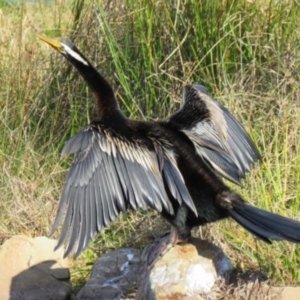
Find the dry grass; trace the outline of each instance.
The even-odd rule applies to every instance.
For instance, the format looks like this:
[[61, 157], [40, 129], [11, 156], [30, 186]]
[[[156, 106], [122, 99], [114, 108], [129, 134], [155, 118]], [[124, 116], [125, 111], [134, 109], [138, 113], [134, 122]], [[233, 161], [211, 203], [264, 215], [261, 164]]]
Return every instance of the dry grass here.
[[[52, 53], [47, 46], [40, 43], [34, 36], [36, 32], [54, 36], [70, 36], [113, 84], [125, 115], [137, 118], [158, 119], [171, 113], [179, 106], [181, 85], [190, 82], [200, 82], [206, 85], [214, 95], [232, 111], [244, 125], [259, 147], [264, 157], [261, 164], [256, 166], [245, 182], [244, 190], [239, 190], [249, 202], [263, 208], [300, 220], [299, 206], [300, 178], [300, 144], [299, 140], [300, 116], [299, 44], [300, 32], [297, 25], [299, 5], [295, 3], [270, 2], [242, 1], [202, 2], [190, 0], [168, 1], [126, 1], [122, 7], [113, 1], [101, 1], [102, 5], [89, 3], [83, 5], [83, 1], [56, 1], [51, 4], [23, 4], [16, 7], [0, 6], [0, 119], [2, 131], [0, 139], [0, 165], [3, 173], [0, 179], [0, 242], [15, 234], [47, 235], [53, 221], [66, 170], [71, 160], [60, 160], [59, 152], [66, 139], [75, 133], [93, 117], [91, 95], [79, 76], [62, 58]], [[233, 222], [227, 221], [195, 230], [195, 234], [211, 240], [222, 248], [242, 270], [257, 267], [276, 282], [295, 284], [300, 280], [299, 266], [300, 258], [300, 248], [289, 243], [275, 243], [272, 247], [256, 240]], [[124, 245], [142, 247], [149, 242], [153, 230], [159, 233], [166, 228], [154, 212], [129, 213], [122, 216], [94, 241], [89, 249], [74, 263], [72, 274], [75, 285], [79, 285], [87, 279], [93, 261], [103, 253]]]
[[[22, 233], [30, 235], [47, 234], [54, 215], [54, 204], [58, 196], [61, 186], [56, 186], [63, 170], [58, 161], [50, 166], [49, 161], [55, 162], [58, 158], [56, 152], [41, 153], [34, 141], [38, 134], [35, 122], [32, 118], [38, 108], [37, 99], [38, 91], [45, 82], [46, 72], [46, 65], [42, 65], [43, 52], [46, 48], [42, 47], [37, 43], [34, 33], [43, 28], [57, 28], [64, 17], [64, 26], [67, 27], [68, 13], [70, 6], [63, 3], [63, 1], [54, 5], [25, 4], [14, 7], [4, 6], [0, 8], [0, 51], [1, 55], [0, 70], [0, 86], [1, 104], [0, 109], [2, 134], [0, 140], [0, 159], [2, 171], [1, 182], [1, 211], [0, 234], [1, 240], [13, 234]], [[47, 148], [52, 151], [49, 145], [43, 145], [43, 149]], [[44, 118], [41, 111], [40, 119]]]

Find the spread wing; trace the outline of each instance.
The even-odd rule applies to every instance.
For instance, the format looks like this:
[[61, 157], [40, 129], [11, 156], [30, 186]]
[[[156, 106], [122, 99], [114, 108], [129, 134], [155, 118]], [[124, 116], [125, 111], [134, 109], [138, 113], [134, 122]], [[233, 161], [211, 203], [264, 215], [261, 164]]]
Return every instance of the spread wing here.
[[211, 168], [225, 178], [237, 184], [240, 184], [240, 180], [245, 177], [245, 173], [249, 171], [252, 164], [261, 157], [255, 145], [245, 130], [226, 108], [210, 96], [205, 88], [198, 84], [190, 86], [185, 86], [183, 90], [183, 99], [181, 108], [166, 121], [178, 129], [184, 132], [194, 145], [197, 152]]
[[67, 142], [61, 154], [75, 153], [76, 157], [67, 175], [66, 182], [59, 205], [57, 214], [51, 234], [57, 229], [64, 217], [63, 224], [57, 247], [67, 240], [65, 257], [73, 250], [76, 257], [83, 251], [94, 236], [114, 220], [119, 214], [129, 208], [135, 210], [139, 208], [144, 209], [149, 207], [161, 212], [164, 208], [169, 214], [174, 215], [173, 208], [169, 199], [168, 195], [181, 204], [184, 203], [197, 215], [193, 202], [186, 187], [183, 179], [177, 167], [175, 156], [167, 142], [148, 139], [147, 143], [140, 139], [126, 138], [115, 133], [100, 125], [90, 125]]

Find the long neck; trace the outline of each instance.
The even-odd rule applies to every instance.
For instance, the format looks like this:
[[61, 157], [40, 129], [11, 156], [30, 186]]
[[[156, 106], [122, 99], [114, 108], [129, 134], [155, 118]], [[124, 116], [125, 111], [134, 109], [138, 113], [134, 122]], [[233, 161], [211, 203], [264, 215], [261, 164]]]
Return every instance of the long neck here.
[[74, 59], [67, 57], [70, 61], [76, 68], [80, 73], [85, 80], [92, 91], [95, 99], [95, 103], [98, 116], [101, 118], [105, 117], [105, 115], [110, 115], [114, 111], [119, 110], [118, 103], [114, 95], [113, 89], [106, 79], [101, 75], [99, 73], [89, 62], [85, 57], [81, 54], [86, 64]]

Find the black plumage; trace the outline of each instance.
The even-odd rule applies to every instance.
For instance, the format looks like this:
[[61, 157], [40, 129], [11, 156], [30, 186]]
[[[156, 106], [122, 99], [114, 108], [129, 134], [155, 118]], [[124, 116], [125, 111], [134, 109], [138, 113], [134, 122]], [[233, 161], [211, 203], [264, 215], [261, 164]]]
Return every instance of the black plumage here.
[[90, 124], [67, 142], [61, 154], [75, 154], [75, 159], [68, 173], [51, 234], [56, 230], [63, 220], [63, 224], [57, 248], [65, 241], [67, 245], [65, 256], [74, 251], [76, 257], [86, 248], [95, 235], [110, 224], [120, 213], [129, 209], [145, 209], [149, 207], [158, 211], [171, 223], [172, 229], [169, 240], [169, 247], [176, 243], [183, 233], [189, 233], [192, 227], [214, 222], [227, 217], [231, 217], [248, 230], [265, 241], [285, 239], [296, 243], [300, 243], [300, 222], [295, 221], [251, 206], [245, 203], [241, 196], [232, 191], [223, 183], [220, 176], [239, 184], [252, 165], [260, 156], [253, 142], [243, 128], [225, 107], [212, 98], [202, 85], [188, 85], [184, 87], [182, 107], [167, 119], [159, 122], [145, 122], [125, 118], [120, 111], [111, 86], [79, 51], [73, 43], [66, 39], [52, 39], [38, 36], [57, 50], [76, 67], [91, 89], [95, 98], [98, 120]]

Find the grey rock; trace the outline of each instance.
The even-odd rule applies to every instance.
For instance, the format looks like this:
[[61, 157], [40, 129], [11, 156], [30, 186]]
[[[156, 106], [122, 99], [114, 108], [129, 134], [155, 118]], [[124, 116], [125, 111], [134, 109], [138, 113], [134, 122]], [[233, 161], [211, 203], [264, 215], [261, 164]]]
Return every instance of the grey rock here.
[[55, 300], [71, 299], [71, 295], [72, 287], [70, 281], [68, 259], [63, 259], [63, 248], [53, 251], [57, 241], [44, 237], [31, 238], [24, 236], [14, 236], [2, 245], [0, 255], [0, 264], [1, 268], [0, 275], [0, 299], [4, 300], [8, 299], [13, 300], [44, 300], [57, 299]]
[[91, 278], [79, 292], [76, 297], [77, 300], [118, 300], [125, 294], [136, 287], [139, 274], [140, 264], [140, 254], [138, 250], [129, 248], [123, 248], [104, 255], [97, 260], [93, 267]]

